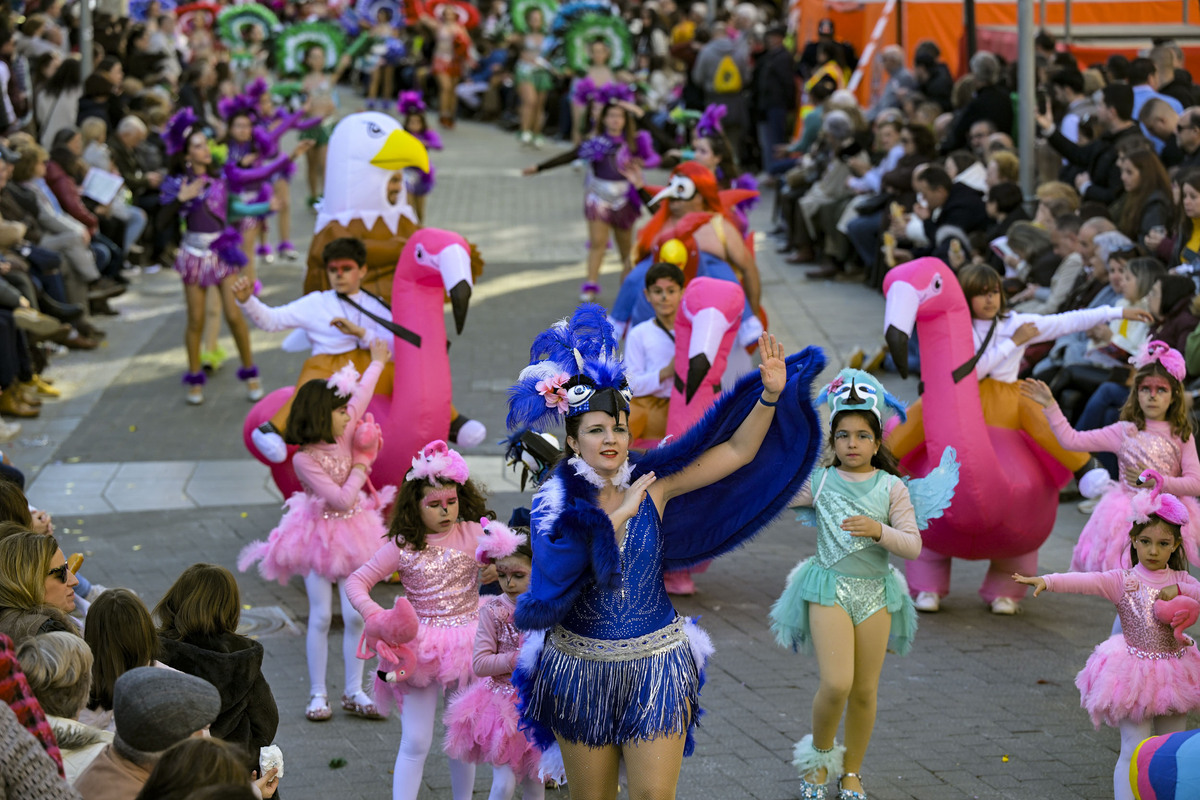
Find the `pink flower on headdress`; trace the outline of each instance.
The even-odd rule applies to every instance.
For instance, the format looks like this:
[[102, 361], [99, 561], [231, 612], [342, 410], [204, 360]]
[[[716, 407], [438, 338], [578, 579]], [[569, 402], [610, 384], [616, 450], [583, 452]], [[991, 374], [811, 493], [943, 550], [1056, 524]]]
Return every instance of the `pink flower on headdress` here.
[[359, 382], [360, 375], [352, 363], [348, 363], [332, 375], [326, 382], [327, 387], [336, 391], [337, 394], [342, 397], [350, 397]]
[[485, 565], [493, 561], [512, 555], [520, 545], [526, 542], [528, 537], [522, 533], [516, 533], [505, 524], [484, 517], [480, 519], [480, 524], [484, 530], [484, 535], [481, 539], [475, 554], [477, 561]]
[[1139, 476], [1141, 480], [1154, 479], [1153, 488], [1136, 492], [1131, 500], [1131, 521], [1138, 523], [1147, 523], [1152, 515], [1172, 524], [1182, 526], [1187, 524], [1189, 517], [1186, 506], [1175, 496], [1162, 491], [1164, 478], [1160, 473], [1152, 469], [1147, 469]]
[[426, 480], [432, 485], [442, 482], [465, 484], [469, 477], [469, 469], [463, 457], [457, 452], [453, 450], [442, 440], [436, 440], [426, 445], [412, 460], [412, 468], [405, 476], [405, 481]]
[[1140, 369], [1156, 362], [1160, 364], [1177, 380], [1181, 382], [1185, 380], [1187, 373], [1185, 359], [1181, 353], [1161, 340], [1151, 340], [1143, 344], [1138, 353], [1129, 359], [1130, 363], [1135, 367]]
[[570, 380], [571, 376], [564, 372], [560, 372], [552, 378], [539, 381], [535, 386], [536, 391], [543, 396], [546, 406], [550, 408], [555, 408], [561, 414], [565, 414], [569, 409], [566, 392], [563, 386]]

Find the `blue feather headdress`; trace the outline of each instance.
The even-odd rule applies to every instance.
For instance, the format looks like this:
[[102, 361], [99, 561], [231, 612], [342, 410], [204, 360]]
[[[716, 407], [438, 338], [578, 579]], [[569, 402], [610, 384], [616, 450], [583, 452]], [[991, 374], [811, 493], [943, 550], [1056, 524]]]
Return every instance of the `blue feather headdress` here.
[[883, 410], [884, 406], [890, 407], [897, 412], [902, 421], [907, 419], [904, 403], [886, 391], [874, 376], [862, 370], [847, 368], [840, 372], [833, 382], [822, 389], [817, 399], [817, 404], [828, 403], [831, 421], [842, 411], [867, 411], [873, 413], [882, 422]]
[[622, 410], [628, 412], [631, 395], [621, 362], [617, 355], [618, 345], [613, 328], [604, 309], [596, 304], [582, 303], [569, 320], [561, 320], [537, 337], [531, 346], [529, 366], [523, 369], [516, 383], [510, 388], [507, 427], [511, 432], [524, 429], [543, 430], [551, 427], [564, 417], [595, 411], [603, 411], [616, 418]]

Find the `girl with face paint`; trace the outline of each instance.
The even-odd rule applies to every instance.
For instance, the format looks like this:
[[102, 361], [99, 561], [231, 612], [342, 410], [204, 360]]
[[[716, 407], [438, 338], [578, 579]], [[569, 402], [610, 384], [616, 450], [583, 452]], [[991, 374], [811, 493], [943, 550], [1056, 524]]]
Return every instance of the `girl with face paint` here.
[[[365, 619], [369, 636], [375, 626], [371, 619], [386, 611], [369, 597], [371, 587], [397, 572], [418, 619], [417, 636], [407, 644], [415, 656], [412, 664], [406, 664], [404, 683], [376, 682], [376, 697], [382, 708], [399, 708], [403, 732], [393, 775], [393, 798], [415, 800], [422, 782], [424, 763], [432, 744], [438, 700], [444, 692], [468, 684], [474, 675], [472, 664], [477, 627], [480, 583], [497, 580], [494, 565], [481, 570], [474, 554], [485, 532], [478, 521], [496, 518], [479, 487], [471, 481], [465, 460], [442, 441], [434, 441], [419, 452], [398, 494], [386, 544], [346, 581], [349, 600]], [[475, 763], [449, 758], [453, 799], [469, 800], [473, 791]], [[396, 672], [381, 653], [380, 674]]]
[[1182, 527], [1183, 548], [1189, 562], [1200, 565], [1196, 544], [1200, 543], [1200, 507], [1194, 497], [1200, 493], [1200, 467], [1181, 382], [1187, 374], [1183, 355], [1157, 339], [1147, 343], [1131, 362], [1137, 368], [1129, 395], [1117, 423], [1094, 430], [1075, 431], [1062, 413], [1045, 383], [1027, 379], [1021, 386], [1022, 393], [1043, 406], [1053, 432], [1065, 448], [1086, 452], [1107, 451], [1117, 454], [1120, 474], [1116, 482], [1111, 481], [1082, 531], [1073, 553], [1070, 570], [1096, 572], [1130, 567], [1131, 502], [1137, 489], [1153, 488], [1153, 478], [1147, 483], [1140, 477], [1147, 468], [1163, 475], [1162, 491], [1178, 496], [1189, 512], [1189, 519]]

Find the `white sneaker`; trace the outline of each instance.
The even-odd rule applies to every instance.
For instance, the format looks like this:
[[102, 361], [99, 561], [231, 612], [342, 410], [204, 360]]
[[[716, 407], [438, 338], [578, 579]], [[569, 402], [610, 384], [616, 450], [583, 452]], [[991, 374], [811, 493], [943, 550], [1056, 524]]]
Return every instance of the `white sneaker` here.
[[22, 429], [20, 423], [14, 422], [7, 422], [0, 419], [0, 442], [7, 442], [19, 435]]
[[919, 611], [932, 613], [940, 611], [940, 596], [934, 592], [923, 591], [918, 593], [914, 601], [915, 608]]
[[255, 447], [262, 456], [272, 463], [283, 463], [287, 457], [287, 447], [281, 435], [273, 432], [265, 432], [257, 428], [251, 432], [251, 440]]
[[1019, 611], [1019, 603], [1016, 599], [1009, 597], [998, 597], [991, 602], [991, 613], [999, 615], [1016, 615]]
[[1098, 504], [1100, 498], [1090, 498], [1082, 501], [1077, 504], [1077, 510], [1081, 513], [1090, 515], [1094, 510]]

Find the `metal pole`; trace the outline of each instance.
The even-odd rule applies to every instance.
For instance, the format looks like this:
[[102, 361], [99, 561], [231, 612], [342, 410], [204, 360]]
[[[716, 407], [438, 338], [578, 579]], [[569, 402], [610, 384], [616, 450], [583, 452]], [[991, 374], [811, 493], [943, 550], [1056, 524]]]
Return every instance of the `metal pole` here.
[[1020, 97], [1018, 120], [1019, 148], [1019, 175], [1021, 188], [1028, 210], [1032, 213], [1035, 196], [1035, 159], [1034, 155], [1036, 86], [1033, 23], [1033, 0], [1018, 0], [1018, 92]]
[[[1071, 0], [1064, 0], [1064, 33], [1063, 38], [1066, 43], [1070, 44], [1072, 39], [1071, 28]], [[1185, 9], [1185, 15], [1186, 15], [1187, 1], [1183, 5]]]
[[85, 79], [91, 74], [93, 65], [93, 20], [91, 0], [81, 0], [80, 25], [80, 48], [82, 77]]
[[975, 0], [965, 0], [963, 5], [966, 57], [968, 62], [973, 57], [977, 50], [977, 40], [975, 8]]

